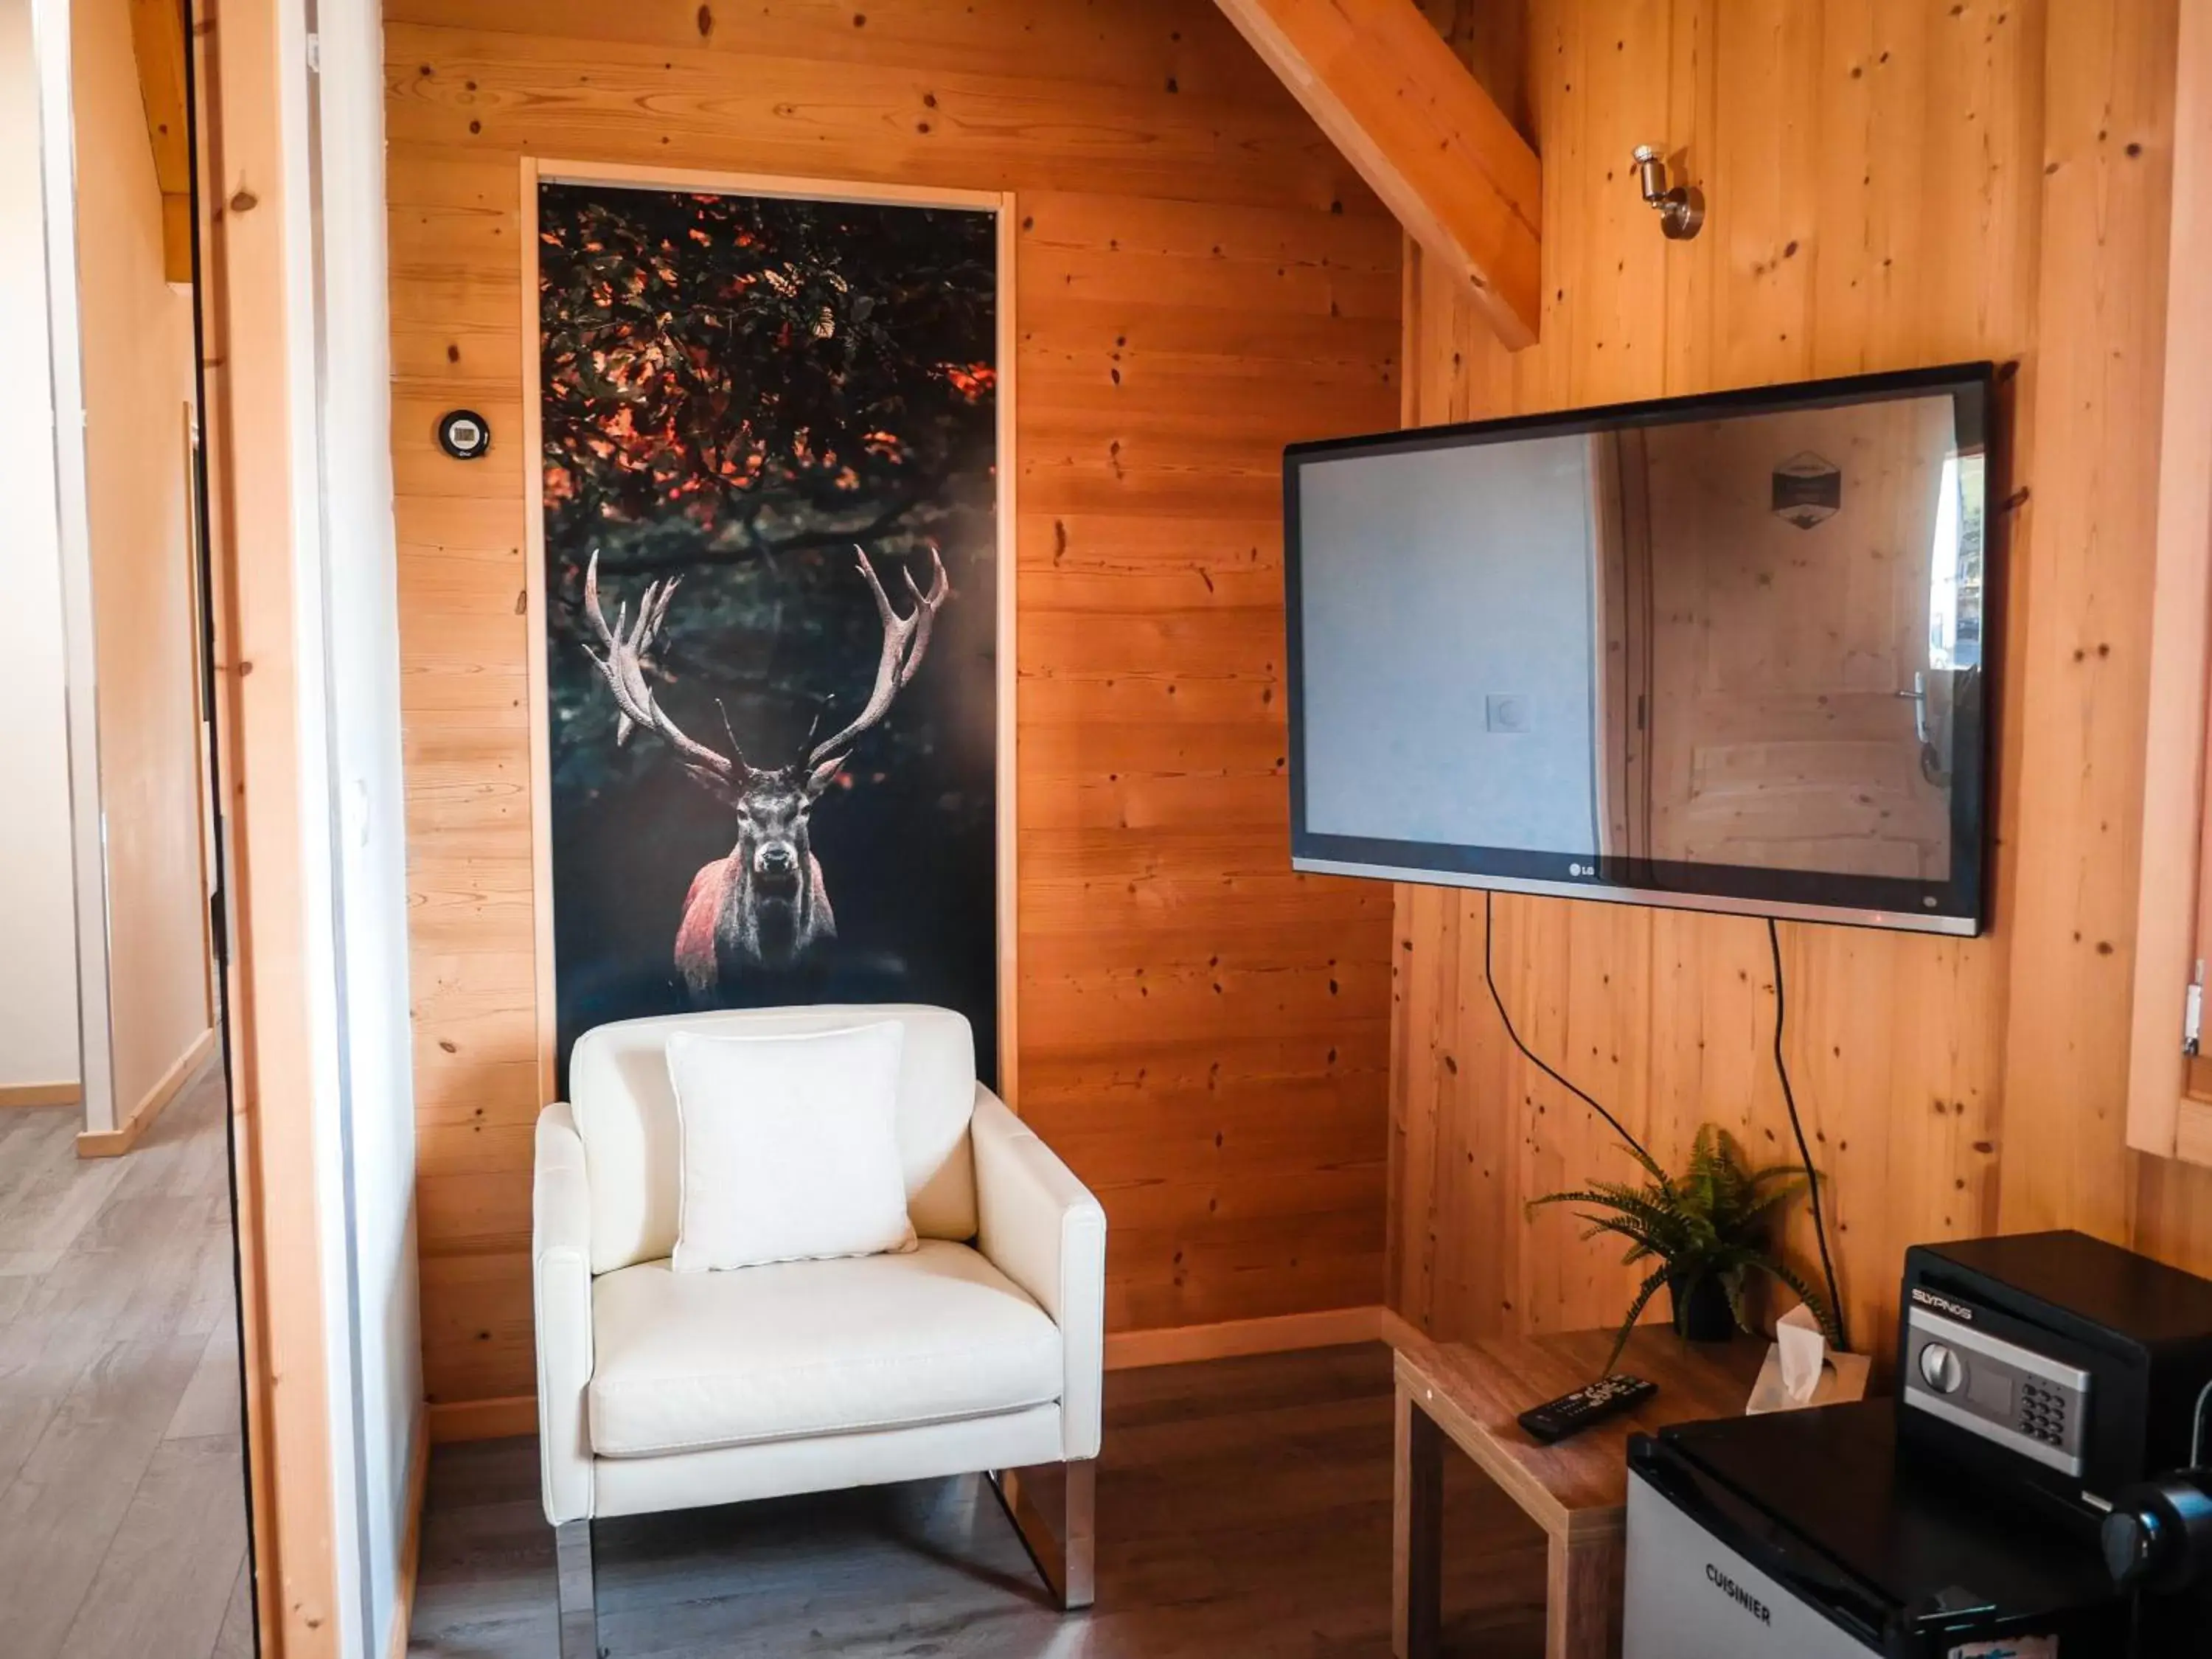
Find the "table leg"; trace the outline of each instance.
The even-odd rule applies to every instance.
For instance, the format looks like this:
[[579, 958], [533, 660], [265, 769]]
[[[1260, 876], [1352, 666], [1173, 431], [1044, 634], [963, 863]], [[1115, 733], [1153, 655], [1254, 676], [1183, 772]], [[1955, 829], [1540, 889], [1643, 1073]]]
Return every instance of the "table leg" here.
[[1619, 1650], [1618, 1629], [1625, 1565], [1625, 1535], [1618, 1531], [1569, 1538], [1553, 1536], [1547, 1545], [1547, 1659], [1607, 1659]]
[[1398, 1659], [1432, 1659], [1437, 1650], [1441, 1612], [1442, 1483], [1443, 1436], [1433, 1419], [1413, 1401], [1401, 1382], [1395, 1395], [1394, 1528], [1393, 1650]]

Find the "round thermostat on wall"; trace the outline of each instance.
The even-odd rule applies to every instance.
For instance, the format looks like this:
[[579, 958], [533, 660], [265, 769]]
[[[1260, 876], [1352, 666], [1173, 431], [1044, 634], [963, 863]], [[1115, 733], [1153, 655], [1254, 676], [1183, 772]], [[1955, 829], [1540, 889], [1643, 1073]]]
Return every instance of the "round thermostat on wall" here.
[[488, 452], [491, 438], [489, 424], [483, 416], [470, 410], [454, 410], [441, 416], [436, 433], [441, 447], [450, 456], [463, 460], [477, 459]]

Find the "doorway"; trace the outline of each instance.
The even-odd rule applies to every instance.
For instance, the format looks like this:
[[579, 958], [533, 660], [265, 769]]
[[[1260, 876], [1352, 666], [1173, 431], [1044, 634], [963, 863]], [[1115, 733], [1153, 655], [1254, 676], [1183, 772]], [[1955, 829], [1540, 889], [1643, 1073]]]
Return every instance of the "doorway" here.
[[218, 926], [221, 856], [210, 738], [188, 41], [185, 9], [127, 0], [0, 0], [1, 293], [33, 326], [0, 454], [15, 532], [1, 551], [24, 650], [2, 653], [29, 764], [17, 776], [0, 878], [8, 948], [0, 951], [0, 1595], [13, 1659], [102, 1659], [110, 1655], [240, 1659], [258, 1650], [244, 1399], [230, 1091], [224, 1066]]

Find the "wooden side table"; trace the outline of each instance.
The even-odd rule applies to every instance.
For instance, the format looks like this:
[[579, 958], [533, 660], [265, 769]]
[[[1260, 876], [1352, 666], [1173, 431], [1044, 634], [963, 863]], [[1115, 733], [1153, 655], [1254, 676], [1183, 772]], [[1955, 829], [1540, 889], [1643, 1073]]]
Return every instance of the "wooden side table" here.
[[1519, 1413], [1596, 1378], [1611, 1344], [1611, 1332], [1584, 1332], [1459, 1344], [1402, 1341], [1395, 1357], [1396, 1454], [1394, 1520], [1394, 1651], [1402, 1659], [1434, 1659], [1440, 1624], [1442, 1457], [1445, 1440], [1457, 1446], [1543, 1528], [1548, 1537], [1547, 1653], [1549, 1659], [1601, 1659], [1618, 1650], [1624, 1552], [1627, 1437], [1674, 1423], [1741, 1414], [1765, 1355], [1765, 1345], [1748, 1338], [1711, 1346], [1685, 1344], [1666, 1327], [1645, 1327], [1635, 1333], [1617, 1369], [1650, 1379], [1659, 1390], [1640, 1407], [1550, 1447], [1534, 1443], [1516, 1424]]

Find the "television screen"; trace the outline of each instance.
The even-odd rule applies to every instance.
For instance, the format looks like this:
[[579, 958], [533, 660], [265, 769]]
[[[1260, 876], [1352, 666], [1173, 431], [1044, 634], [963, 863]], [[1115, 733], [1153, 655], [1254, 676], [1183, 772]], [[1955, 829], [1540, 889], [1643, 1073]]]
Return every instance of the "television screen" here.
[[1990, 477], [1995, 371], [1983, 364], [1293, 446], [1285, 456], [1293, 862], [1304, 870], [1972, 933], [1984, 917]]

